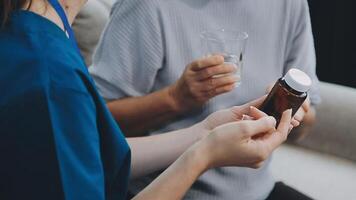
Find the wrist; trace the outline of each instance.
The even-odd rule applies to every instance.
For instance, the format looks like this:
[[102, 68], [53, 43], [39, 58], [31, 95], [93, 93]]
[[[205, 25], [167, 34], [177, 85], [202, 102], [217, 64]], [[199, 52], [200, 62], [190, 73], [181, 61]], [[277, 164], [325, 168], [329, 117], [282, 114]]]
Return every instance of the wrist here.
[[197, 142], [201, 140], [207, 136], [211, 131], [212, 130], [208, 129], [204, 123], [206, 121], [202, 121], [198, 123], [189, 128], [190, 129], [192, 130], [190, 131], [188, 131], [193, 133], [192, 135], [196, 136], [195, 142]]
[[179, 102], [179, 98], [176, 91], [177, 91], [177, 87], [176, 83], [166, 88], [166, 93], [167, 99], [166, 97], [167, 102], [173, 112], [180, 113], [184, 111], [184, 109]]
[[211, 160], [208, 146], [205, 142], [201, 141], [200, 141], [196, 143], [191, 147], [190, 147], [186, 153], [185, 157], [193, 163], [194, 168], [197, 172], [200, 175], [209, 169], [211, 165]]

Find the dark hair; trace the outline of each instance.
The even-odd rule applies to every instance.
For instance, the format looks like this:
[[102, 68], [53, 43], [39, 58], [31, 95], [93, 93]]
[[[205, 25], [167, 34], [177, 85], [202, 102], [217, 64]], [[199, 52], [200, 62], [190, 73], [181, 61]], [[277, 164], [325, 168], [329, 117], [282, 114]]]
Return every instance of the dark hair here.
[[25, 4], [29, 2], [31, 6], [32, 0], [1, 0], [0, 3], [0, 26], [4, 26], [8, 21], [9, 17], [11, 13], [22, 8]]

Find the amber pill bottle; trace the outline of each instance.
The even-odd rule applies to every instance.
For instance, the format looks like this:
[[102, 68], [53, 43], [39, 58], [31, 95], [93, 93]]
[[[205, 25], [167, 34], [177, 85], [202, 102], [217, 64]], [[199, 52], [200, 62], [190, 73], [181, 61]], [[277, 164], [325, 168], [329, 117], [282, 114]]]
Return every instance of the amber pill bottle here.
[[292, 115], [294, 115], [304, 102], [308, 96], [307, 91], [311, 88], [312, 82], [310, 78], [307, 74], [300, 70], [293, 68], [287, 72], [285, 76], [281, 78], [277, 81], [269, 94], [266, 99], [262, 104], [260, 109], [267, 114], [274, 117], [277, 121], [277, 125], [278, 124], [284, 111], [288, 109], [292, 109]]

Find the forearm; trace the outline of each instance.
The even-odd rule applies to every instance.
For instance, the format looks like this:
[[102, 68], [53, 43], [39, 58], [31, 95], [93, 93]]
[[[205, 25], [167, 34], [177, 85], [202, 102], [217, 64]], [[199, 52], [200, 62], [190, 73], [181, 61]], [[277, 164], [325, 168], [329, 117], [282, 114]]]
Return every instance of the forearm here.
[[131, 148], [132, 155], [131, 168], [131, 179], [149, 174], [158, 170], [165, 168], [175, 161], [179, 156], [196, 142], [198, 141], [208, 133], [208, 130], [204, 129], [199, 126], [202, 124], [198, 124], [189, 128], [179, 130], [168, 133], [152, 136], [143, 137], [135, 138], [128, 138], [128, 142]]
[[207, 160], [205, 160], [206, 156], [201, 156], [205, 154], [198, 145], [195, 145], [185, 153], [164, 172], [147, 187], [137, 195], [134, 199], [139, 200], [143, 199], [145, 200], [168, 199], [175, 200], [182, 199], [184, 195], [191, 186], [195, 181], [208, 167]]
[[[273, 117], [269, 117], [264, 113], [258, 110], [258, 115], [253, 112], [249, 113], [257, 120], [244, 120], [237, 122], [232, 122], [224, 124], [215, 128], [211, 131], [207, 131], [206, 136], [198, 141], [192, 146], [181, 156], [166, 170], [147, 187], [134, 198], [139, 200], [172, 199], [182, 199], [184, 195], [198, 177], [207, 170], [214, 167], [230, 166], [251, 167], [255, 168], [260, 167], [265, 159], [267, 159], [271, 152], [285, 140], [288, 134], [288, 128], [290, 127], [292, 110], [291, 109], [283, 113], [279, 126], [275, 130], [276, 121]], [[224, 115], [230, 115], [228, 110], [215, 113], [210, 119], [220, 116], [224, 119]], [[200, 130], [204, 127], [204, 123], [199, 123], [190, 130]], [[266, 133], [262, 140], [260, 136], [261, 133]], [[155, 162], [155, 158], [148, 161]], [[165, 151], [166, 149], [161, 150], [159, 151]]]
[[[137, 122], [137, 124], [131, 124], [128, 128], [128, 126], [124, 129], [122, 129], [126, 137], [137, 137], [144, 136], [147, 131], [156, 128], [162, 127], [164, 124], [169, 122], [170, 121], [175, 119], [178, 114], [177, 114], [173, 112], [172, 113], [160, 114], [162, 115], [158, 116], [152, 118], [146, 119], [142, 121]], [[121, 122], [120, 125], [121, 127]]]
[[129, 137], [142, 135], [143, 132], [161, 125], [171, 119], [177, 116], [179, 113], [174, 103], [174, 100], [170, 94], [170, 89], [168, 87], [163, 89], [142, 97], [133, 97], [112, 101], [107, 104], [109, 109], [113, 115], [117, 122], [119, 122], [122, 129], [125, 134]]

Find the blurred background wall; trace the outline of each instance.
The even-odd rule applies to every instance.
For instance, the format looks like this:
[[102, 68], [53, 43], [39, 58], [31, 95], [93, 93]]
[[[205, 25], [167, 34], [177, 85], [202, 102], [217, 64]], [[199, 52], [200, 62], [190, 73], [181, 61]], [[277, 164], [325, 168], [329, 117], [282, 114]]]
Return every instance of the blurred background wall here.
[[309, 2], [313, 28], [314, 35], [317, 55], [317, 71], [319, 78], [323, 81], [354, 87], [356, 88], [356, 0], [308, 0]]

